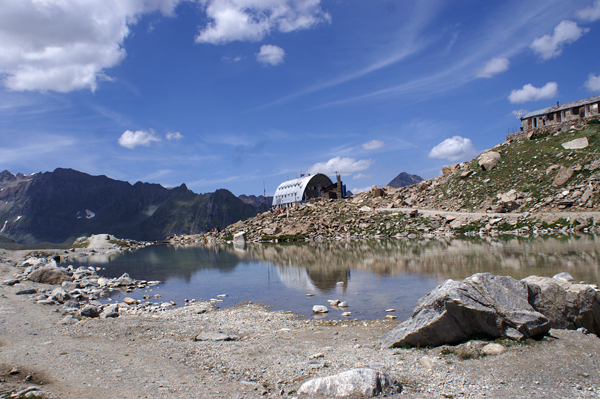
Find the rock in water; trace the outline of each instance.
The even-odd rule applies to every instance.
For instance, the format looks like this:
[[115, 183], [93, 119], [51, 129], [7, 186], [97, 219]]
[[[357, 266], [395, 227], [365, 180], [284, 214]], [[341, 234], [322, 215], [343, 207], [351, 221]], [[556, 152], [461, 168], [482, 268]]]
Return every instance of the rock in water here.
[[436, 346], [444, 344], [458, 344], [477, 334], [484, 334], [490, 337], [508, 337], [512, 339], [519, 340], [547, 332], [550, 328], [550, 323], [544, 315], [534, 310], [528, 301], [528, 289], [525, 283], [506, 276], [495, 276], [488, 273], [478, 273], [460, 282], [452, 280], [448, 280], [419, 300], [411, 318], [401, 324], [386, 334], [380, 341], [383, 347], [422, 346]]
[[245, 244], [246, 242], [246, 232], [244, 231], [242, 231], [235, 234], [233, 240], [234, 244]]
[[331, 376], [312, 379], [304, 383], [299, 389], [298, 393], [309, 395], [322, 395], [325, 397], [352, 397], [365, 396], [372, 397], [390, 389], [399, 392], [401, 388], [389, 375], [372, 369], [364, 368], [357, 368]]
[[546, 277], [532, 276], [522, 279], [529, 286], [529, 303], [539, 312], [548, 318], [552, 328], [569, 329], [573, 330], [583, 327], [589, 332], [600, 335], [600, 298], [597, 292], [587, 284], [572, 284], [563, 273], [552, 278]]

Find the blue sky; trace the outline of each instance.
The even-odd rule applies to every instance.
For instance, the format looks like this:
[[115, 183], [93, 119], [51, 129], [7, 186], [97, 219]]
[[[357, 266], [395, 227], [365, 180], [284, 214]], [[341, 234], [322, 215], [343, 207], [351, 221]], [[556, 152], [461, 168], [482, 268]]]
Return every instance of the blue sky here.
[[469, 159], [503, 141], [507, 133], [520, 126], [515, 114], [600, 94], [600, 0], [460, 1], [214, 0], [4, 0], [0, 18], [0, 170], [27, 173], [51, 171], [60, 166], [131, 182], [144, 181], [171, 187], [184, 183], [195, 192], [203, 193], [226, 187], [235, 194], [263, 194], [263, 183], [271, 196], [280, 182], [307, 173], [340, 173], [349, 190], [357, 191], [374, 185], [383, 186], [402, 171], [428, 178], [438, 176], [442, 166]]

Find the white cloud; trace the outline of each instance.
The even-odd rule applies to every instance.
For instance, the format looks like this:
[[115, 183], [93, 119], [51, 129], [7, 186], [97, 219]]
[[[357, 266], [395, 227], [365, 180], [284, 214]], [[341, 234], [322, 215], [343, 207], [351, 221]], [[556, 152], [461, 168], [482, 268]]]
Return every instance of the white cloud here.
[[361, 192], [367, 192], [371, 191], [371, 186], [367, 187], [361, 188], [354, 188], [350, 191], [354, 194], [357, 194]]
[[5, 86], [10, 90], [21, 91], [32, 90], [66, 92], [82, 89], [96, 90], [99, 81], [112, 79], [105, 74], [104, 70], [119, 64], [124, 58], [126, 54], [123, 43], [130, 31], [129, 25], [136, 23], [140, 15], [158, 10], [167, 15], [171, 14], [180, 0], [154, 0], [150, 1], [128, 0], [46, 0], [42, 1], [24, 0], [4, 0], [0, 17], [0, 75]]
[[596, 0], [592, 6], [577, 11], [577, 15], [580, 19], [585, 21], [592, 22], [600, 20], [600, 0]]
[[339, 156], [328, 160], [330, 161], [317, 163], [307, 169], [307, 173], [313, 174], [317, 173], [321, 173], [329, 175], [333, 175], [336, 172], [343, 176], [346, 176], [356, 172], [368, 169], [375, 161], [368, 159], [358, 160], [358, 161], [353, 158], [340, 158]]
[[445, 140], [434, 147], [427, 156], [430, 158], [435, 158], [446, 159], [453, 162], [468, 159], [477, 155], [477, 150], [474, 148], [471, 140], [460, 136], [455, 136]]
[[490, 78], [495, 75], [504, 72], [508, 70], [510, 65], [510, 61], [506, 58], [496, 57], [487, 62], [485, 66], [481, 69], [480, 69], [476, 75], [477, 77]]
[[595, 92], [599, 92], [600, 90], [600, 76], [597, 76], [593, 73], [588, 76], [588, 80], [585, 82], [584, 86], [589, 90]]
[[363, 149], [368, 151], [375, 150], [376, 150], [383, 147], [385, 144], [383, 141], [375, 139], [363, 144], [362, 147]]
[[548, 99], [553, 97], [557, 94], [558, 90], [558, 84], [555, 82], [548, 82], [546, 85], [540, 88], [537, 88], [530, 84], [527, 84], [522, 87], [522, 89], [518, 89], [512, 90], [508, 98], [511, 103], [521, 103], [529, 101], [536, 101], [544, 99]]
[[256, 54], [257, 61], [265, 64], [269, 64], [273, 66], [280, 64], [284, 61], [285, 51], [281, 48], [277, 46], [273, 45], [264, 45], [260, 47], [260, 52]]
[[590, 28], [580, 28], [575, 21], [563, 20], [554, 29], [554, 35], [548, 35], [548, 34], [534, 40], [530, 46], [533, 51], [539, 55], [542, 60], [547, 60], [559, 56], [562, 52], [562, 45], [574, 42], [580, 38], [583, 34], [588, 32]]
[[122, 134], [118, 140], [119, 145], [133, 150], [137, 146], [149, 146], [153, 142], [161, 141], [159, 140], [161, 139], [157, 137], [151, 129], [149, 132], [143, 131], [137, 131], [133, 132], [128, 130]]
[[180, 134], [180, 132], [170, 132], [166, 134], [166, 139], [169, 141], [175, 140], [179, 140], [183, 138], [183, 135]]
[[259, 41], [272, 31], [289, 32], [302, 29], [308, 29], [321, 22], [330, 21], [332, 17], [320, 8], [320, 0], [201, 0], [210, 21], [198, 34], [195, 39], [197, 43], [223, 44], [232, 41]]
[[358, 173], [352, 177], [353, 180], [364, 179], [368, 179], [373, 177], [371, 176], [373, 175], [369, 174]]

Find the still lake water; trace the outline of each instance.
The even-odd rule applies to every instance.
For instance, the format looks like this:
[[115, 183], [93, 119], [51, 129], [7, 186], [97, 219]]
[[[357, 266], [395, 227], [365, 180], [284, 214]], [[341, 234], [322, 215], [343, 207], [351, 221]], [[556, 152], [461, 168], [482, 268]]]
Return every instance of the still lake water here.
[[222, 294], [228, 295], [218, 307], [228, 307], [244, 301], [261, 302], [275, 310], [284, 310], [312, 317], [312, 306], [319, 304], [328, 306], [330, 310], [325, 319], [342, 319], [341, 313], [346, 310], [331, 308], [327, 303], [328, 298], [349, 302], [350, 318], [369, 319], [385, 317], [386, 309], [395, 308], [395, 314], [401, 321], [409, 317], [418, 299], [447, 279], [462, 279], [478, 272], [489, 272], [500, 275], [508, 275], [518, 279], [531, 275], [552, 276], [563, 271], [570, 273], [576, 281], [600, 284], [600, 236], [584, 235], [575, 236], [524, 238], [457, 238], [406, 240], [378, 240], [313, 243], [248, 245], [242, 250], [230, 246], [194, 247], [154, 246], [118, 255], [91, 257], [67, 264], [103, 267], [99, 274], [108, 277], [117, 277], [126, 272], [134, 279], [161, 280], [161, 284], [147, 291], [137, 290], [126, 295], [115, 290], [112, 295], [113, 299], [121, 300], [126, 296], [141, 300], [144, 294], [161, 294], [161, 300], [151, 298], [151, 301], [175, 301], [179, 306], [184, 304], [184, 299], [208, 300]]

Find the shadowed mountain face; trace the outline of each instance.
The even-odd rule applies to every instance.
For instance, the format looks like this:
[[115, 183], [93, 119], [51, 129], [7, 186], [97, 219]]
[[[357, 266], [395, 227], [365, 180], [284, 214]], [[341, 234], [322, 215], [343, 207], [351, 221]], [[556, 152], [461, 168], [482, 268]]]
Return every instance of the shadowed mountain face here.
[[417, 175], [411, 175], [405, 172], [402, 172], [394, 178], [388, 185], [392, 187], [397, 188], [408, 186], [418, 183], [424, 180], [423, 178]]
[[213, 193], [195, 194], [184, 185], [170, 189], [165, 188], [159, 185], [139, 182], [135, 184], [111, 179], [105, 176], [93, 176], [70, 169], [56, 169], [55, 171], [31, 175], [13, 174], [8, 171], [0, 172], [0, 234], [20, 244], [45, 242], [62, 243], [72, 241], [79, 236], [100, 233], [108, 233], [119, 237], [140, 240], [158, 240], [174, 234], [195, 234], [213, 227], [223, 228], [237, 221], [246, 219], [268, 209], [267, 205], [256, 206], [244, 202], [227, 190], [221, 189]]

